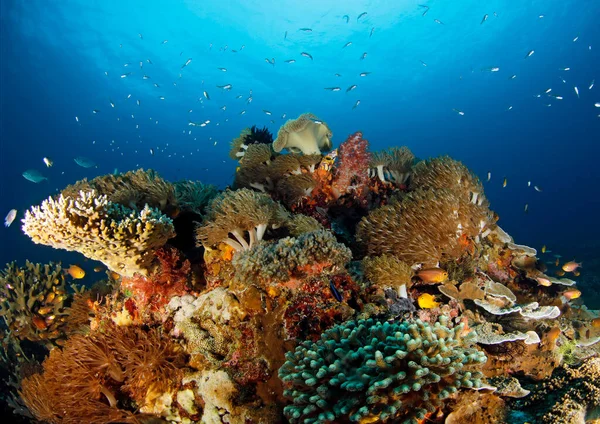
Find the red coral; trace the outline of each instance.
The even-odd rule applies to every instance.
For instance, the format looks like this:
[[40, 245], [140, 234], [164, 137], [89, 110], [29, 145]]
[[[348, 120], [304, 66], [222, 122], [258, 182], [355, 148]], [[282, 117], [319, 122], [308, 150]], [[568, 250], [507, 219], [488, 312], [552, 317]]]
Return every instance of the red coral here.
[[332, 186], [332, 190], [336, 198], [351, 192], [353, 197], [361, 203], [365, 202], [366, 197], [368, 190], [369, 176], [368, 172], [371, 155], [368, 151], [369, 144], [367, 140], [362, 138], [362, 132], [356, 132], [348, 137], [346, 141], [339, 146], [338, 153], [339, 163], [336, 169], [336, 175]]
[[186, 293], [188, 277], [190, 273], [191, 266], [188, 260], [182, 261], [177, 250], [173, 248], [167, 249], [166, 248], [157, 250], [156, 255], [160, 263], [157, 271], [146, 277], [136, 273], [132, 278], [124, 278], [121, 284], [123, 289], [131, 291], [132, 296], [135, 300], [138, 308], [144, 310], [156, 311], [162, 308], [174, 296], [180, 296]]

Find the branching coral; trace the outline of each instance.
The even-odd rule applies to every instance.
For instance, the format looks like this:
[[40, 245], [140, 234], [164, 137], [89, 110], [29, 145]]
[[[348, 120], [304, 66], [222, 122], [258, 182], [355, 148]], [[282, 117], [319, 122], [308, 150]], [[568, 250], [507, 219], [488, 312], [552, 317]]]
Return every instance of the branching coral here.
[[224, 191], [211, 202], [207, 215], [203, 223], [197, 228], [197, 238], [204, 246], [211, 247], [223, 243], [230, 245], [234, 250], [238, 251], [251, 248], [262, 239], [266, 231], [270, 227], [275, 228], [283, 225], [287, 218], [286, 212], [267, 195], [246, 189]]
[[167, 240], [175, 235], [172, 221], [157, 210], [146, 206], [140, 211], [130, 209], [121, 205], [109, 202], [106, 195], [97, 196], [94, 190], [87, 192], [80, 192], [77, 197], [67, 197], [60, 195], [58, 199], [49, 198], [43, 202], [41, 206], [35, 206], [25, 214], [23, 230], [35, 243], [47, 245], [56, 248], [79, 252], [89, 258], [103, 262], [109, 269], [125, 276], [132, 276], [136, 272], [145, 274], [153, 259], [155, 250], [163, 246]]
[[416, 422], [423, 419], [442, 405], [444, 400], [461, 388], [480, 387], [482, 374], [477, 370], [487, 359], [483, 353], [472, 347], [474, 334], [466, 332], [463, 323], [452, 328], [444, 316], [434, 325], [430, 325], [419, 320], [396, 323], [383, 323], [372, 320], [350, 321], [326, 331], [318, 342], [303, 342], [295, 351], [286, 354], [287, 362], [280, 368], [279, 375], [287, 388], [283, 394], [292, 400], [293, 404], [285, 407], [284, 413], [291, 423], [318, 423], [350, 421], [363, 423], [388, 422]]
[[272, 282], [287, 282], [293, 277], [300, 277], [306, 275], [321, 275], [339, 272], [351, 260], [351, 252], [346, 246], [337, 242], [333, 234], [327, 231], [317, 231], [303, 234], [296, 238], [287, 237], [274, 243], [264, 243], [233, 257], [233, 264], [236, 270], [236, 278], [240, 281], [264, 286]]
[[436, 190], [417, 190], [406, 195], [403, 200], [374, 210], [359, 223], [357, 230], [357, 239], [365, 245], [369, 253], [373, 255], [390, 254], [409, 264], [420, 263], [434, 265], [443, 260], [456, 259], [467, 252], [467, 243], [481, 234], [489, 221], [488, 208], [479, 208], [447, 188]]
[[281, 152], [284, 148], [293, 153], [301, 153], [308, 155], [320, 154], [324, 151], [331, 149], [331, 141], [332, 133], [327, 124], [319, 120], [313, 115], [309, 113], [301, 114], [296, 120], [288, 120], [279, 130], [277, 137], [273, 143], [273, 148], [275, 152]]
[[335, 177], [332, 186], [332, 190], [336, 199], [349, 192], [360, 202], [364, 201], [368, 190], [370, 153], [368, 151], [369, 144], [367, 140], [362, 138], [362, 132], [356, 132], [348, 137], [345, 142], [341, 144], [338, 150], [338, 157], [339, 163], [336, 169]]
[[207, 206], [218, 193], [216, 185], [204, 184], [199, 181], [185, 181], [179, 181], [174, 183], [176, 203], [181, 210], [194, 212], [198, 214], [203, 214]]
[[26, 261], [25, 267], [17, 267], [15, 262], [7, 264], [6, 270], [0, 272], [0, 313], [12, 334], [22, 340], [55, 342], [65, 338], [65, 319], [68, 314], [67, 306], [71, 297], [67, 292], [64, 273], [60, 265], [51, 263], [46, 265], [36, 264]]
[[382, 183], [391, 182], [398, 185], [406, 184], [411, 174], [411, 170], [415, 157], [407, 147], [403, 146], [399, 148], [395, 147], [382, 151], [376, 152], [372, 155], [369, 172], [371, 177], [377, 177]]
[[76, 335], [70, 338], [62, 349], [53, 349], [43, 364], [43, 373], [24, 378], [20, 395], [28, 408], [37, 419], [53, 423], [76, 423], [139, 422], [139, 418], [126, 409], [129, 403], [121, 397], [121, 393], [128, 393], [142, 407], [148, 397], [171, 390], [178, 385], [185, 359], [179, 345], [163, 337], [157, 329], [144, 330], [138, 327], [118, 327], [107, 324], [102, 329], [88, 336]]
[[65, 188], [61, 193], [63, 197], [71, 197], [75, 200], [79, 195], [80, 191], [88, 192], [94, 190], [98, 196], [106, 195], [109, 201], [134, 209], [143, 209], [146, 204], [153, 208], [157, 208], [164, 212], [169, 211], [173, 208], [176, 202], [175, 190], [173, 185], [162, 178], [154, 170], [138, 170], [116, 175], [110, 174], [97, 177], [89, 181], [85, 179]]

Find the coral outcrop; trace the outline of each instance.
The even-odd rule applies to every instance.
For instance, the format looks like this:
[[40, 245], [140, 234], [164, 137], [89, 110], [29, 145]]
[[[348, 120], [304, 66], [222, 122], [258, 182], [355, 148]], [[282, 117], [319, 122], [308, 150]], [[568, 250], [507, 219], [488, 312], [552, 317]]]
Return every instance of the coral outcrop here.
[[327, 124], [319, 120], [312, 114], [306, 113], [301, 115], [296, 119], [287, 121], [279, 130], [277, 137], [273, 143], [273, 148], [275, 152], [281, 152], [284, 148], [293, 153], [302, 153], [306, 155], [310, 155], [319, 154], [330, 149], [332, 145], [331, 142], [332, 133]]

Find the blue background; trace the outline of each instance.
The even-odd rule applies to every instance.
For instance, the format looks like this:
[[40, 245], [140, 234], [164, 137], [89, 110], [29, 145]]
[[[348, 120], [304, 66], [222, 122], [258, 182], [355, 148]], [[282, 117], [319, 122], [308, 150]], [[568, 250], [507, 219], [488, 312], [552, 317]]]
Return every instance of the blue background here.
[[[485, 190], [503, 226], [518, 242], [539, 248], [543, 245], [569, 259], [584, 259], [584, 274], [593, 272], [600, 245], [598, 241], [600, 109], [593, 105], [600, 100], [600, 7], [596, 0], [484, 1], [356, 1], [348, 2], [328, 1], [145, 1], [3, 0], [1, 6], [0, 214], [18, 208], [20, 220], [25, 209], [80, 178], [143, 167], [155, 169], [168, 180], [192, 179], [224, 186], [231, 183], [236, 164], [227, 157], [229, 142], [247, 125], [266, 125], [274, 134], [285, 121], [309, 110], [331, 125], [336, 146], [354, 131], [361, 130], [374, 149], [406, 144], [420, 158], [448, 154], [472, 168], [484, 181], [489, 170], [493, 175]], [[18, 220], [9, 228], [0, 228], [0, 263], [17, 260], [82, 262], [82, 256], [35, 245], [21, 233]], [[23, 170], [38, 169], [50, 179], [35, 185], [21, 177]], [[75, 156], [89, 157], [99, 166], [84, 170], [73, 162]], [[548, 88], [565, 99], [559, 101], [543, 93]], [[48, 170], [41, 160], [46, 155], [55, 162]], [[210, 123], [203, 127], [188, 126], [189, 121]], [[340, 86], [340, 92], [324, 91], [324, 87]], [[233, 84], [230, 92], [215, 86]], [[299, 55], [308, 51], [314, 60]], [[265, 58], [276, 58], [274, 67]], [[597, 86], [587, 89], [595, 77]], [[201, 99], [205, 90], [211, 100]], [[357, 89], [346, 92], [353, 83]]]

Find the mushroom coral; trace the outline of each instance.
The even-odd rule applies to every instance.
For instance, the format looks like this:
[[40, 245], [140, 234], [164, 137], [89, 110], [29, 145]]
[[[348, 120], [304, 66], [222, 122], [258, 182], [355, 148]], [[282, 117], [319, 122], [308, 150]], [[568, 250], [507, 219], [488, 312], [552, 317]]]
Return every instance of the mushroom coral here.
[[276, 228], [284, 224], [288, 217], [283, 207], [271, 199], [268, 195], [244, 188], [237, 190], [227, 190], [217, 196], [211, 203], [204, 221], [197, 229], [196, 233], [198, 241], [206, 247], [213, 247], [221, 243], [226, 243], [236, 251], [249, 249], [262, 239], [269, 226]]
[[370, 177], [377, 176], [381, 182], [391, 182], [397, 184], [406, 184], [411, 174], [411, 169], [415, 158], [412, 152], [405, 146], [400, 147], [392, 147], [386, 150], [373, 153], [370, 162]]
[[357, 228], [357, 240], [363, 243], [370, 255], [392, 255], [409, 264], [421, 263], [433, 266], [443, 260], [457, 259], [467, 251], [465, 242], [479, 236], [489, 222], [491, 213], [486, 207], [473, 204], [450, 189], [439, 189], [437, 190], [419, 190], [409, 193], [400, 201], [375, 209], [362, 219]]
[[77, 198], [81, 191], [89, 192], [93, 189], [98, 196], [106, 195], [109, 202], [120, 204], [133, 209], [143, 209], [147, 205], [159, 209], [163, 212], [168, 211], [174, 207], [176, 202], [175, 189], [173, 185], [163, 179], [154, 170], [138, 170], [116, 175], [110, 174], [97, 177], [89, 181], [85, 179], [67, 187], [60, 193], [65, 197]]
[[48, 198], [39, 206], [35, 206], [26, 212], [22, 229], [35, 243], [47, 245], [54, 248], [80, 252], [88, 258], [100, 261], [111, 270], [125, 276], [132, 276], [137, 272], [145, 275], [154, 258], [154, 251], [163, 246], [175, 233], [172, 221], [157, 210], [146, 205], [142, 210], [138, 211], [109, 201], [106, 195], [99, 195], [93, 190], [88, 192], [81, 192], [75, 197], [60, 195], [58, 199]]
[[273, 243], [262, 243], [253, 248], [235, 256], [232, 262], [236, 272], [236, 279], [245, 283], [251, 283], [263, 286], [273, 282], [286, 282], [293, 278], [314, 274], [322, 275], [333, 274], [342, 270], [350, 260], [352, 255], [350, 250], [344, 245], [337, 242], [334, 235], [330, 231], [322, 230], [303, 234], [295, 238], [289, 237], [281, 239]]
[[25, 267], [17, 267], [15, 262], [9, 263], [4, 271], [0, 271], [0, 313], [7, 325], [11, 335], [23, 340], [51, 342], [48, 344], [64, 341], [66, 328], [65, 320], [68, 315], [67, 303], [71, 300], [71, 295], [67, 294], [64, 272], [59, 264], [36, 264], [26, 261]]
[[327, 124], [317, 119], [313, 114], [306, 113], [301, 115], [296, 119], [287, 121], [279, 130], [277, 137], [273, 143], [273, 148], [275, 152], [281, 152], [284, 148], [293, 153], [301, 153], [308, 155], [320, 154], [324, 151], [331, 149], [331, 141], [332, 133]]

